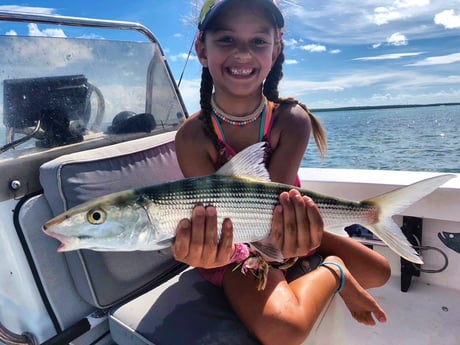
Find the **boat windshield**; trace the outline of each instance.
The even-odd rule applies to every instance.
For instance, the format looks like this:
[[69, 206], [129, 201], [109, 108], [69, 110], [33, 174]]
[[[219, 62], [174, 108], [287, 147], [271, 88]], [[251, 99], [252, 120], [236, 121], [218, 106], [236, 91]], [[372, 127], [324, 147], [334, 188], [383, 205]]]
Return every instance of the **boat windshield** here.
[[0, 160], [71, 145], [100, 140], [117, 142], [141, 136], [152, 135], [165, 131], [174, 131], [187, 115], [159, 45], [155, 42], [111, 40], [83, 35], [77, 38], [10, 35], [0, 36], [0, 67]]

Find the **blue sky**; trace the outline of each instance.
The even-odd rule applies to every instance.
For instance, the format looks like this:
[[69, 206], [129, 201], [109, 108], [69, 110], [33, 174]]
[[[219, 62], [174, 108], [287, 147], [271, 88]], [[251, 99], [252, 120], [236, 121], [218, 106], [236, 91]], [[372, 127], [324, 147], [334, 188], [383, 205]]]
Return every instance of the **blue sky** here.
[[[280, 0], [281, 6], [286, 19], [286, 30], [285, 34], [286, 50], [285, 76], [280, 87], [282, 96], [295, 96], [313, 108], [370, 105], [452, 102], [460, 102], [460, 0], [338, 0], [332, 1]], [[86, 17], [139, 22], [149, 28], [160, 41], [176, 80], [181, 74], [189, 48], [196, 33], [194, 21], [198, 13], [195, 0], [152, 0], [120, 1], [97, 0], [89, 1], [36, 0], [32, 1], [0, 1], [0, 10], [20, 10], [69, 16]], [[189, 112], [198, 109], [198, 92], [201, 67], [192, 53], [180, 89]], [[50, 29], [42, 25], [28, 27], [28, 32], [17, 32], [16, 27], [8, 27], [1, 23], [0, 34], [41, 35], [58, 35], [70, 37], [76, 34], [70, 29]], [[101, 37], [109, 39], [117, 37]]]

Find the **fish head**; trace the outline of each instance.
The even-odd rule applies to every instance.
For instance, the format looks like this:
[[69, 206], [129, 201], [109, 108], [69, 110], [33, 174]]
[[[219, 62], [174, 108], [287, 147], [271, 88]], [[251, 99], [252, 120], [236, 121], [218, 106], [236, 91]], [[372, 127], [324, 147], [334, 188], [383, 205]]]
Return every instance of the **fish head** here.
[[119, 250], [122, 246], [126, 251], [138, 249], [149, 237], [152, 229], [148, 214], [142, 202], [132, 192], [125, 192], [101, 198], [77, 206], [46, 222], [43, 226], [43, 231], [48, 235], [62, 242], [57, 251], [62, 252], [80, 249], [89, 249], [101, 251]]

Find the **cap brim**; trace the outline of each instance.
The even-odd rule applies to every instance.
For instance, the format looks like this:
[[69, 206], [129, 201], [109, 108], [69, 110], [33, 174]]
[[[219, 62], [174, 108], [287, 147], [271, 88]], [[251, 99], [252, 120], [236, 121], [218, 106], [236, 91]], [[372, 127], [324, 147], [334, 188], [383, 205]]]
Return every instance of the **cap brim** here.
[[[230, 4], [232, 0], [224, 0], [215, 4], [209, 11], [206, 15], [202, 22], [198, 24], [198, 28], [201, 32], [207, 29], [209, 24], [216, 15], [223, 9]], [[273, 18], [278, 28], [284, 28], [284, 18], [279, 8], [273, 1], [269, 0], [253, 0], [270, 9], [271, 13], [273, 14]]]

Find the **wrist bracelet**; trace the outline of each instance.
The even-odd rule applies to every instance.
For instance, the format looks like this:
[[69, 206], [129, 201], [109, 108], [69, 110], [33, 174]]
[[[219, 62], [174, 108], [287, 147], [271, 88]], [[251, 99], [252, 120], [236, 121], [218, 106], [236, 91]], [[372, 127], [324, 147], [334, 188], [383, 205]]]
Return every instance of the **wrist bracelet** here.
[[234, 252], [229, 261], [229, 263], [238, 263], [238, 264], [247, 259], [250, 255], [250, 251], [249, 246], [243, 243], [235, 243], [235, 248]]
[[[335, 266], [339, 269], [340, 273], [340, 282], [339, 287], [336, 292], [337, 293], [341, 293], [344, 287], [345, 283], [345, 276], [343, 268], [341, 265], [335, 262], [329, 261], [325, 262], [323, 262], [318, 266], [323, 266], [329, 269], [331, 269], [325, 265], [331, 265]], [[334, 273], [335, 275], [335, 270]]]

